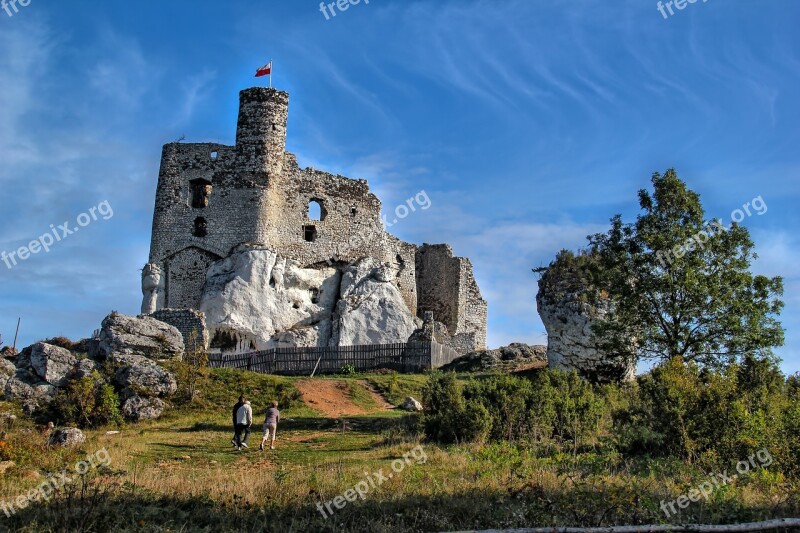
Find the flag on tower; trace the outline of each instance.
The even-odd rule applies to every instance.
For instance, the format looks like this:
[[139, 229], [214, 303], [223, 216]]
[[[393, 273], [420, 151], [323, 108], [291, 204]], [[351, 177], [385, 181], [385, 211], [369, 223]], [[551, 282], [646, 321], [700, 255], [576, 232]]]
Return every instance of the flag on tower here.
[[269, 62], [269, 63], [260, 68], [256, 71], [255, 77], [263, 77], [261, 76], [271, 75], [272, 67], [272, 61]]

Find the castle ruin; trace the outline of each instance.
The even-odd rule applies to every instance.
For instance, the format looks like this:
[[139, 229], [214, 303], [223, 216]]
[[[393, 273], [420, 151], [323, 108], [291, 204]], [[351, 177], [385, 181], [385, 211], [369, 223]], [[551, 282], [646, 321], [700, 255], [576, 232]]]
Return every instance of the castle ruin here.
[[205, 312], [212, 348], [221, 351], [242, 351], [283, 346], [340, 346], [350, 344], [403, 342], [422, 325], [421, 317], [428, 311], [447, 329], [447, 344], [462, 353], [485, 348], [487, 310], [468, 259], [454, 256], [450, 246], [406, 243], [386, 232], [381, 219], [381, 201], [370, 191], [367, 181], [299, 167], [295, 155], [285, 151], [289, 95], [273, 88], [255, 87], [241, 91], [235, 147], [212, 143], [168, 143], [163, 148], [155, 205], [149, 263], [144, 267], [142, 313], [149, 314], [166, 309], [193, 309]]

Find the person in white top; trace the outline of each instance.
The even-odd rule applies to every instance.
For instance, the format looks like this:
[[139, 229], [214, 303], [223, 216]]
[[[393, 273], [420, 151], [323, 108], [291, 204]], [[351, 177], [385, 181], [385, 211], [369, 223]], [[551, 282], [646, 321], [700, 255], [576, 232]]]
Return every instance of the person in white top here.
[[235, 429], [235, 433], [233, 443], [237, 450], [248, 447], [247, 443], [250, 433], [250, 428], [253, 418], [250, 402], [245, 399], [244, 396], [240, 396], [239, 401], [234, 407], [233, 412], [233, 420]]

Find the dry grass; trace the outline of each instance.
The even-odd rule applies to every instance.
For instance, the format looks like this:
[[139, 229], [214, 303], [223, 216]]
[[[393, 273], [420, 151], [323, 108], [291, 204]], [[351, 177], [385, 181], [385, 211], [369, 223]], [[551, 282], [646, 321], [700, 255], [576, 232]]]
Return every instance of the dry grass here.
[[[105, 435], [105, 428], [87, 432], [84, 455], [104, 447], [109, 453], [117, 476], [100, 478], [94, 482], [118, 488], [97, 503], [85, 530], [103, 530], [270, 531], [423, 531], [542, 525], [602, 525], [667, 521], [657, 506], [662, 499], [673, 500], [704, 475], [682, 464], [628, 463], [617, 456], [588, 451], [576, 457], [512, 444], [441, 447], [425, 443], [426, 463], [409, 465], [370, 493], [326, 519], [317, 511], [317, 503], [332, 500], [379, 470], [390, 473], [392, 462], [419, 444], [416, 435], [398, 430], [403, 421], [396, 412], [379, 410], [371, 415], [347, 418], [344, 424], [336, 423], [299, 404], [284, 410], [276, 451], [258, 452], [259, 430], [251, 436], [251, 450], [236, 452], [231, 446], [227, 404], [214, 409], [207, 408], [173, 413], [164, 420], [126, 427], [117, 435]], [[786, 516], [798, 513], [797, 486], [780, 477], [759, 476], [716, 492], [710, 502], [694, 504], [674, 520], [689, 522], [727, 522]], [[41, 456], [31, 456], [36, 463], [21, 465], [0, 478], [0, 498], [9, 499], [41, 483], [41, 478], [31, 478], [26, 472], [70, 467], [78, 454], [48, 449], [38, 442], [31, 443]], [[20, 512], [9, 523], [28, 532], [60, 529], [62, 521], [80, 529], [77, 519], [58, 502]]]

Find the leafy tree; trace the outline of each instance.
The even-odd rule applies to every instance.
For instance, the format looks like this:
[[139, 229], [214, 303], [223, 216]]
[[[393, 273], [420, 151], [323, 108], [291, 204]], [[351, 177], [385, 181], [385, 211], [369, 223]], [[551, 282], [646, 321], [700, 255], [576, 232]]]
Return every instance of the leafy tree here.
[[634, 223], [624, 223], [620, 214], [612, 217], [610, 231], [589, 236], [590, 252], [596, 260], [589, 263], [592, 281], [600, 293], [608, 296], [609, 313], [595, 325], [594, 332], [599, 346], [610, 353], [620, 353], [632, 346], [631, 339], [635, 339], [635, 350], [639, 358], [663, 360], [678, 356], [684, 360], [710, 366], [730, 364], [750, 353], [761, 358], [772, 356], [772, 348], [783, 344], [784, 332], [777, 318], [782, 308], [783, 279], [754, 275], [749, 270], [751, 261], [757, 257], [748, 230], [734, 222], [728, 229], [718, 220], [707, 220], [698, 194], [688, 189], [671, 168], [662, 176], [657, 173], [652, 176], [653, 192], [639, 190], [639, 204], [643, 212]]

